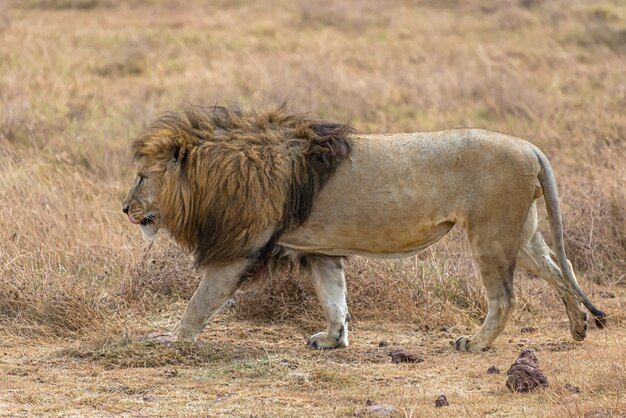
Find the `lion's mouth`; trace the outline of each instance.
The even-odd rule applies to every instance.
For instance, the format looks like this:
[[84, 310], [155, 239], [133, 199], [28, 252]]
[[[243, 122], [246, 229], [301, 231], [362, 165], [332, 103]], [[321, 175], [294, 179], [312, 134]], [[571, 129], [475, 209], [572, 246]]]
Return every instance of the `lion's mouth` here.
[[150, 224], [152, 224], [156, 222], [156, 218], [154, 214], [150, 214], [146, 216], [138, 223], [142, 226], [146, 226]]
[[134, 217], [129, 214], [128, 213], [128, 218], [131, 223], [136, 225], [138, 224], [142, 226], [146, 226], [150, 224], [155, 222], [155, 220], [154, 216], [150, 215], [149, 215], [145, 217], [140, 220], [136, 220]]

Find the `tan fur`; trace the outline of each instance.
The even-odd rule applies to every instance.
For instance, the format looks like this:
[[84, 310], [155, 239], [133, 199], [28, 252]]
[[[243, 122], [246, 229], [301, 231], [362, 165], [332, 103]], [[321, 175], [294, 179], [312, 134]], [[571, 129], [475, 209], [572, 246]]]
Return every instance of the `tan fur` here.
[[[308, 342], [312, 348], [335, 348], [348, 346], [348, 314], [342, 257], [352, 255], [391, 258], [413, 255], [440, 239], [456, 224], [465, 229], [486, 290], [489, 311], [483, 325], [473, 337], [460, 336], [454, 343], [458, 350], [480, 350], [489, 346], [503, 329], [514, 308], [513, 275], [517, 263], [549, 281], [564, 300], [575, 340], [586, 336], [586, 315], [579, 307], [582, 301], [600, 321], [605, 315], [590, 303], [580, 288], [565, 254], [558, 197], [552, 168], [541, 151], [526, 141], [499, 133], [471, 129], [405, 134], [344, 136], [346, 127], [339, 128], [342, 135], [332, 135], [321, 159], [307, 157], [316, 136], [309, 130], [297, 135], [301, 120], [252, 112], [243, 116], [237, 112], [227, 111], [227, 122], [205, 122], [207, 118], [186, 114], [187, 122], [163, 120], [144, 133], [134, 144], [135, 157], [158, 183], [143, 182], [154, 189], [163, 223], [181, 243], [197, 250], [199, 237], [212, 232], [201, 223], [208, 214], [211, 226], [225, 241], [224, 246], [215, 245], [207, 263], [203, 282], [192, 298], [176, 331], [176, 337], [194, 339], [221, 302], [235, 291], [250, 268], [250, 251], [262, 246], [273, 254], [276, 249], [299, 254], [305, 259], [329, 323], [327, 330], [313, 335]], [[550, 251], [537, 228], [536, 198], [544, 195], [558, 253]], [[193, 175], [182, 175], [172, 157], [193, 162]], [[307, 202], [303, 211], [291, 203], [302, 198]], [[216, 124], [232, 134], [217, 134]], [[297, 138], [295, 147], [288, 147], [293, 137]], [[219, 279], [219, 289], [210, 286]]]

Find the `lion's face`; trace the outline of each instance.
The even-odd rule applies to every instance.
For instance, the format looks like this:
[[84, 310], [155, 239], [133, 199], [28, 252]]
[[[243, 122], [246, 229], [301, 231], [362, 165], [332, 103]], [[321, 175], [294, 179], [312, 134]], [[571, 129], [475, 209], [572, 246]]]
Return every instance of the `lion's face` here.
[[157, 192], [154, 179], [154, 175], [150, 175], [140, 170], [138, 173], [133, 185], [122, 203], [122, 210], [128, 217], [131, 223], [140, 225], [142, 235], [145, 240], [152, 240], [161, 226], [161, 221], [160, 212], [157, 200]]

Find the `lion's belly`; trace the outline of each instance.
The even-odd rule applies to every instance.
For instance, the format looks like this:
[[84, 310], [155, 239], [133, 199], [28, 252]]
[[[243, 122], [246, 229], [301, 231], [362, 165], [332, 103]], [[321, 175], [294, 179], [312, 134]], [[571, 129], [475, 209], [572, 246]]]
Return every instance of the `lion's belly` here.
[[396, 184], [395, 190], [376, 191], [360, 188], [346, 189], [342, 183], [331, 181], [320, 195], [308, 220], [301, 226], [283, 235], [280, 240], [281, 245], [300, 251], [334, 255], [358, 255], [383, 258], [395, 258], [408, 256], [416, 253], [442, 238], [455, 224], [455, 219], [445, 207], [440, 209], [416, 198], [415, 193]]
[[451, 222], [446, 222], [434, 226], [430, 225], [419, 228], [409, 228], [405, 225], [387, 225], [380, 230], [376, 228], [366, 229], [354, 224], [350, 225], [335, 225], [331, 224], [321, 227], [308, 225], [297, 229], [281, 237], [280, 244], [286, 247], [303, 252], [323, 254], [337, 256], [349, 256], [356, 255], [380, 258], [400, 258], [415, 254], [442, 238], [455, 224]]
[[517, 189], [524, 183], [535, 180], [536, 172], [526, 166], [524, 144], [506, 136], [482, 131], [459, 130], [428, 133], [356, 136], [351, 158], [342, 164], [320, 192], [310, 216], [304, 224], [280, 237], [280, 245], [297, 250], [332, 255], [359, 255], [388, 258], [401, 257], [416, 253], [443, 237], [456, 224], [467, 228], [470, 217], [479, 215], [481, 202]]

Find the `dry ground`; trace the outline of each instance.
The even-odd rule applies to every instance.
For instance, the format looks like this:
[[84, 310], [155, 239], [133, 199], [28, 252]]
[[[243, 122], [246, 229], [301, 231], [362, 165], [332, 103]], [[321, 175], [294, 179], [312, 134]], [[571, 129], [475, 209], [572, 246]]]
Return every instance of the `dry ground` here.
[[[408, 416], [621, 416], [625, 414], [626, 353], [623, 329], [611, 328], [605, 332], [593, 330], [588, 342], [573, 344], [565, 332], [566, 325], [562, 320], [542, 321], [536, 332], [520, 333], [520, 326], [511, 326], [490, 352], [477, 354], [463, 354], [452, 351], [447, 341], [461, 329], [423, 331], [410, 323], [368, 322], [354, 325], [352, 344], [347, 350], [317, 353], [303, 346], [308, 332], [315, 329], [294, 324], [271, 325], [249, 321], [239, 322], [227, 317], [213, 323], [198, 346], [173, 349], [121, 340], [88, 344], [36, 340], [21, 346], [17, 352], [2, 356], [3, 379], [10, 379], [10, 384], [3, 383], [0, 405], [7, 414], [131, 415], [246, 416], [353, 416], [363, 411], [367, 400], [391, 404]], [[535, 394], [512, 395], [505, 386], [506, 371], [522, 347], [534, 349], [551, 386]], [[392, 364], [387, 352], [400, 346], [424, 357], [424, 362], [416, 364]], [[434, 401], [443, 392], [451, 405], [441, 410], [434, 408]], [[574, 395], [564, 387], [568, 383], [581, 388], [580, 394]], [[487, 374], [486, 369], [493, 365], [500, 369], [500, 374]], [[383, 338], [390, 346], [378, 347]], [[620, 309], [619, 304], [610, 304], [611, 309]]]
[[[407, 416], [626, 416], [626, 77], [626, 4], [621, 0], [511, 0], [333, 1], [16, 0], [0, 2], [0, 415], [105, 415], [352, 416], [362, 412], [367, 400], [391, 404]], [[540, 146], [551, 159], [559, 181], [566, 231], [566, 246], [582, 285], [611, 316], [608, 330], [591, 329], [587, 341], [575, 343], [570, 340], [564, 307], [545, 283], [520, 272], [516, 279], [519, 308], [492, 350], [479, 354], [455, 353], [448, 341], [477, 328], [485, 314], [484, 294], [460, 230], [415, 258], [398, 261], [350, 260], [348, 269], [353, 345], [341, 351], [315, 352], [304, 348], [306, 337], [324, 325], [308, 279], [295, 270], [250, 288], [210, 325], [197, 346], [164, 347], [137, 341], [136, 336], [173, 326], [197, 280], [186, 259], [164, 235], [148, 248], [120, 213], [120, 202], [133, 176], [127, 142], [158, 114], [188, 101], [197, 104], [283, 102], [326, 119], [349, 121], [361, 132], [407, 131], [476, 126], [523, 136]], [[550, 381], [550, 388], [528, 395], [513, 395], [504, 387], [504, 373], [522, 348], [534, 348]], [[391, 365], [387, 352], [401, 346], [423, 357], [422, 364]], [[444, 392], [451, 406], [435, 410], [433, 400]], [[582, 389], [576, 396], [564, 388], [567, 382]], [[485, 373], [491, 364], [501, 368], [499, 376]]]

